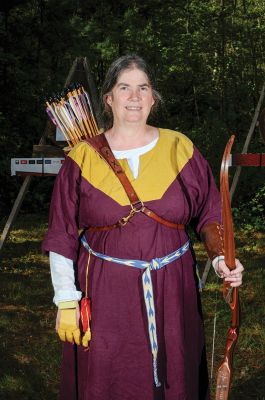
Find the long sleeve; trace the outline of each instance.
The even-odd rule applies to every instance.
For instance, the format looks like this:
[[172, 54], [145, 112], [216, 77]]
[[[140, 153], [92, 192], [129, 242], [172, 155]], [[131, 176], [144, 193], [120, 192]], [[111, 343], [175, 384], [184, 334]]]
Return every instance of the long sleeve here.
[[71, 260], [75, 261], [77, 256], [79, 245], [78, 239], [79, 235], [78, 231], [79, 227], [78, 215], [79, 211], [79, 202], [80, 170], [78, 166], [70, 157], [66, 157], [65, 161], [56, 179], [53, 191], [50, 209], [49, 220], [49, 226], [42, 245], [42, 250], [45, 252], [55, 252]]
[[190, 168], [186, 174], [184, 172], [182, 182], [186, 197], [190, 206], [191, 224], [198, 235], [204, 244], [209, 257], [212, 261], [216, 257], [224, 254], [223, 251], [223, 235], [221, 223], [221, 212], [220, 195], [213, 178], [212, 172], [208, 163], [195, 146], [194, 148], [194, 152], [190, 162]]
[[210, 259], [213, 260], [219, 256], [224, 256], [223, 230], [221, 224], [221, 212], [220, 195], [218, 191], [210, 167], [200, 154], [201, 161], [204, 166], [204, 176], [200, 176], [200, 180], [202, 187], [204, 190], [201, 203], [198, 209], [197, 224], [196, 229], [204, 245]]
[[204, 226], [212, 223], [213, 222], [221, 223], [221, 212], [220, 195], [216, 185], [214, 179], [211, 169], [208, 163], [197, 149], [195, 147], [194, 154], [195, 161], [192, 166], [194, 175], [196, 176], [196, 199], [197, 197], [196, 211], [193, 215], [193, 220], [196, 231], [198, 235], [201, 235], [201, 231]]
[[49, 220], [49, 226], [42, 245], [43, 252], [49, 253], [52, 283], [54, 288], [54, 296], [53, 300], [56, 305], [63, 301], [80, 300], [82, 293], [77, 290], [75, 284], [75, 278], [74, 263], [77, 259], [78, 250], [80, 245], [78, 227], [79, 229], [80, 178], [81, 174], [79, 166], [69, 157], [66, 157], [63, 165], [56, 179], [53, 191], [50, 209]]
[[81, 300], [82, 292], [76, 290], [75, 282], [73, 261], [61, 255], [54, 252], [49, 253], [50, 262], [50, 266], [52, 282], [54, 290], [54, 296], [53, 301], [57, 306], [60, 301]]

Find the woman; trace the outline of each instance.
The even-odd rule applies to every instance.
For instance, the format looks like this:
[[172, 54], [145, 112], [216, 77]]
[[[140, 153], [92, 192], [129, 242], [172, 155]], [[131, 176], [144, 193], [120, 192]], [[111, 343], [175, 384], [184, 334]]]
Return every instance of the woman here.
[[[103, 151], [90, 143], [80, 142], [69, 154], [56, 180], [51, 206], [49, 228], [43, 244], [44, 251], [50, 252], [51, 272], [55, 292], [54, 303], [58, 305], [57, 330], [61, 339], [65, 341], [62, 372], [61, 399], [104, 400], [209, 399], [203, 327], [193, 253], [185, 228], [190, 223], [203, 240], [217, 272], [235, 287], [241, 285], [243, 266], [236, 260], [236, 269], [230, 273], [223, 260], [222, 233], [220, 227], [220, 212], [219, 195], [207, 163], [189, 139], [181, 133], [148, 125], [147, 119], [160, 100], [160, 95], [156, 92], [152, 75], [144, 60], [134, 55], [120, 57], [110, 66], [103, 88], [103, 98], [108, 126], [101, 138], [104, 143], [103, 150], [111, 158], [109, 146], [128, 177], [127, 194], [118, 177], [121, 173], [116, 161], [112, 158], [116, 175], [104, 159]], [[92, 338], [88, 350], [89, 333], [80, 339], [78, 301], [86, 292], [90, 298], [92, 311], [91, 324]]]

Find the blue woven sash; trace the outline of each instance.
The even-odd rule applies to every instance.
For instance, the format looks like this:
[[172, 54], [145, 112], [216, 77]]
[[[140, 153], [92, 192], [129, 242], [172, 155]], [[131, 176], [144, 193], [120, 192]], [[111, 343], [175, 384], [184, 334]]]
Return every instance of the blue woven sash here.
[[142, 277], [143, 290], [148, 321], [148, 328], [150, 344], [153, 358], [153, 370], [155, 386], [157, 387], [162, 386], [158, 379], [157, 366], [157, 362], [158, 348], [157, 335], [155, 313], [154, 298], [151, 274], [151, 270], [158, 270], [170, 263], [180, 258], [190, 248], [190, 241], [187, 241], [185, 244], [175, 251], [164, 257], [159, 258], [155, 258], [150, 261], [123, 259], [113, 257], [93, 251], [83, 235], [81, 241], [86, 250], [91, 254], [97, 257], [107, 261], [116, 263], [140, 269], [144, 270]]

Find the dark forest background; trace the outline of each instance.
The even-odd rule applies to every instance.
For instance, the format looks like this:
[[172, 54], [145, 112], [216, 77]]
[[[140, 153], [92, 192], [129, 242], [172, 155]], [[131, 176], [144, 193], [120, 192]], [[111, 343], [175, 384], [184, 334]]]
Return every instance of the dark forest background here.
[[[45, 100], [50, 94], [61, 90], [75, 57], [87, 57], [91, 68], [96, 85], [99, 91], [107, 68], [116, 57], [128, 53], [136, 53], [144, 57], [153, 67], [164, 102], [153, 122], [160, 126], [180, 130], [191, 138], [210, 163], [217, 181], [224, 146], [232, 132], [237, 136], [233, 152], [240, 152], [249, 129], [265, 78], [265, 2], [261, 0], [144, 0], [96, 0], [10, 0], [1, 2], [0, 26], [1, 42], [0, 55], [1, 63], [0, 162], [0, 218], [5, 219], [9, 214], [22, 182], [22, 178], [10, 176], [10, 158], [16, 156], [31, 156], [33, 144], [38, 144], [46, 126]], [[234, 200], [235, 216], [246, 224], [262, 229], [265, 204], [264, 170], [250, 168], [244, 170]], [[47, 210], [54, 178], [34, 178], [23, 204], [22, 212]], [[257, 127], [248, 152], [265, 152]]]

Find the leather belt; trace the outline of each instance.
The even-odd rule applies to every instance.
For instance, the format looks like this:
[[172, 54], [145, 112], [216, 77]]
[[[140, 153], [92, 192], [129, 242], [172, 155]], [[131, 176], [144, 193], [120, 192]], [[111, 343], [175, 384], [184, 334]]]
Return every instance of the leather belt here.
[[[132, 208], [128, 216], [122, 218], [116, 223], [112, 225], [93, 227], [89, 227], [88, 230], [89, 231], [93, 232], [98, 231], [107, 231], [116, 228], [121, 227], [126, 225], [128, 221], [132, 218], [135, 213], [141, 212], [143, 213], [157, 222], [162, 224], [170, 228], [179, 229], [185, 229], [185, 225], [181, 224], [177, 224], [166, 220], [160, 217], [156, 214], [147, 208], [147, 207], [144, 206], [139, 209]], [[133, 207], [132, 203], [130, 207]]]

